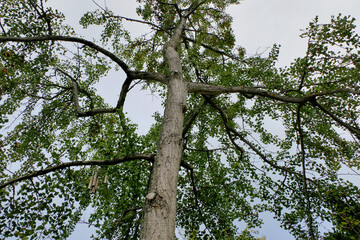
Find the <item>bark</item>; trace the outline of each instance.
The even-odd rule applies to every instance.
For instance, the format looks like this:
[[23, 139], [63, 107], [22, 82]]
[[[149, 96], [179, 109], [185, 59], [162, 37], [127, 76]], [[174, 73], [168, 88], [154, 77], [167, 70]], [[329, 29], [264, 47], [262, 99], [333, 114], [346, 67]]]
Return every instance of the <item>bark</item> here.
[[186, 106], [187, 85], [183, 78], [180, 58], [175, 49], [180, 37], [185, 22], [184, 18], [180, 23], [170, 41], [164, 45], [164, 52], [169, 64], [170, 72], [166, 104], [165, 109], [163, 123], [154, 164], [147, 196], [145, 200], [144, 213], [142, 222], [141, 239], [147, 240], [154, 239], [174, 239], [175, 235], [176, 199], [178, 175], [182, 154], [182, 136], [184, 117]]

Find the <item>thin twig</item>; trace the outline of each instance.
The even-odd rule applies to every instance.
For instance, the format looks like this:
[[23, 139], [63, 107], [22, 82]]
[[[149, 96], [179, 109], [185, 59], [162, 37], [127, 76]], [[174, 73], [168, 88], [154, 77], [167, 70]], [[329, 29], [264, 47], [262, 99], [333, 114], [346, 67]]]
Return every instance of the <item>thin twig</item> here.
[[7, 36], [7, 34], [5, 30], [3, 24], [2, 26], [1, 17], [0, 19], [0, 26], [4, 34], [4, 36]]

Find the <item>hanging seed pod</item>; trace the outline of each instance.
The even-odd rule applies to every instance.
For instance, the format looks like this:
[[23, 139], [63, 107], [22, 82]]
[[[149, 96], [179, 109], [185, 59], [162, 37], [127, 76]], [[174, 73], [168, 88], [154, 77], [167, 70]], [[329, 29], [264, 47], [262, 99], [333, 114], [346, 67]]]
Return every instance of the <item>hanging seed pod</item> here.
[[93, 193], [95, 193], [98, 187], [99, 181], [97, 177], [95, 180], [95, 184], [92, 190]]
[[88, 186], [88, 190], [90, 190], [92, 188], [93, 182], [93, 176], [91, 176], [89, 182]]

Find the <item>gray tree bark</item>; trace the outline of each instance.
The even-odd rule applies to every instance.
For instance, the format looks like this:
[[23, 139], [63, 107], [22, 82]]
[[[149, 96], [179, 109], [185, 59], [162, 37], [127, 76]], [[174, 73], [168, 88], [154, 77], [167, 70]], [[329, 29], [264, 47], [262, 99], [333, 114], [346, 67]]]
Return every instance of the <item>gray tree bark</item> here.
[[164, 45], [164, 53], [169, 65], [170, 74], [169, 79], [167, 97], [165, 108], [163, 123], [154, 164], [147, 196], [145, 202], [141, 233], [141, 239], [152, 240], [167, 240], [174, 239], [175, 235], [176, 201], [178, 174], [183, 150], [182, 141], [182, 134], [186, 105], [187, 85], [183, 78], [181, 62], [179, 55], [175, 50], [185, 23], [185, 19], [182, 19], [179, 24], [170, 40]]

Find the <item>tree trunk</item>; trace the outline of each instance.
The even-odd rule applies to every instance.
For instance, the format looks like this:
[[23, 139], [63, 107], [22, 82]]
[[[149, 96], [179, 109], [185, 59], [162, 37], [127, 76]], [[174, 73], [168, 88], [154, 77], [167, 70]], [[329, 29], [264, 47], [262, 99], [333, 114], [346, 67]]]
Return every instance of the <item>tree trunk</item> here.
[[187, 85], [183, 78], [181, 64], [179, 55], [175, 49], [185, 22], [186, 21], [182, 20], [176, 30], [169, 42], [165, 44], [164, 51], [169, 64], [170, 72], [167, 97], [162, 128], [158, 145], [157, 152], [151, 176], [150, 184], [146, 198], [144, 208], [144, 213], [142, 222], [141, 239], [145, 240], [157, 240], [162, 239], [167, 240], [174, 239], [175, 235], [176, 199], [178, 175], [183, 150], [182, 141], [182, 134], [184, 118], [186, 107]]

